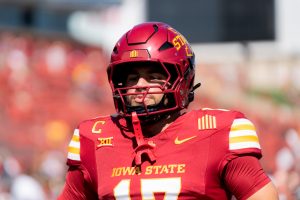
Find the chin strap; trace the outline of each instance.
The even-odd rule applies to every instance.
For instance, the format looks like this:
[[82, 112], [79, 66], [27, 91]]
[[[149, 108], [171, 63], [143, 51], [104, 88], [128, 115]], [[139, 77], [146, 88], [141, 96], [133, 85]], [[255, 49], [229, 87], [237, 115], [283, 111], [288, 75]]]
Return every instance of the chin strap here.
[[142, 155], [145, 154], [147, 155], [151, 162], [155, 162], [156, 159], [154, 154], [153, 153], [152, 149], [156, 146], [155, 145], [153, 142], [146, 142], [144, 139], [141, 128], [140, 121], [138, 118], [137, 114], [136, 112], [132, 112], [132, 123], [136, 140], [138, 146], [135, 149], [135, 164], [137, 165], [141, 165], [142, 163]]

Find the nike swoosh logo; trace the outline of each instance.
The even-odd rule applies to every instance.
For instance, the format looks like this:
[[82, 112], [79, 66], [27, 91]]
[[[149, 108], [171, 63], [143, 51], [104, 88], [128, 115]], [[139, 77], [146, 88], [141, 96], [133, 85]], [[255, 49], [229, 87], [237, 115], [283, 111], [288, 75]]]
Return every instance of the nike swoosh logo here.
[[196, 137], [198, 136], [193, 136], [186, 138], [180, 140], [178, 137], [179, 136], [177, 136], [174, 142], [177, 146], [178, 145], [186, 142], [190, 140], [195, 138]]

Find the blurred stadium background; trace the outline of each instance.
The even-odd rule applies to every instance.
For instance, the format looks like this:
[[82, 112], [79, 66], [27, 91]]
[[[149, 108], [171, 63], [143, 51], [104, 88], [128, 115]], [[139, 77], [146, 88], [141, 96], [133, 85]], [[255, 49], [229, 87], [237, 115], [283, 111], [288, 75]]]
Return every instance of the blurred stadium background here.
[[290, 0], [188, 0], [182, 1], [176, 0], [0, 0], [0, 200], [14, 199], [41, 200], [51, 200], [56, 198], [63, 185], [66, 167], [65, 163], [67, 146], [73, 130], [79, 122], [85, 119], [114, 112], [110, 90], [106, 77], [106, 69], [109, 59], [109, 54], [117, 39], [134, 24], [145, 21], [163, 21], [171, 25], [187, 37], [196, 53], [197, 69], [197, 80], [202, 82], [202, 86], [196, 93], [196, 99], [190, 109], [204, 107], [235, 109], [242, 111], [255, 123], [260, 138], [264, 156], [262, 160], [262, 164], [274, 181], [279, 191], [281, 200], [300, 199], [300, 78], [300, 1]]

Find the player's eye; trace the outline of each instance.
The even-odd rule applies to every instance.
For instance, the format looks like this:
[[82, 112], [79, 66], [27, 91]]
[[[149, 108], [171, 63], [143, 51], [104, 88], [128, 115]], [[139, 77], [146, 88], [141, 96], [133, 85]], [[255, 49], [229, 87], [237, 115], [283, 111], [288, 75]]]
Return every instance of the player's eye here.
[[149, 80], [165, 80], [166, 78], [163, 74], [157, 73], [153, 73], [149, 75]]
[[126, 81], [126, 85], [129, 86], [136, 84], [138, 82], [139, 76], [134, 74], [131, 74], [127, 76]]
[[157, 83], [162, 84], [165, 82], [166, 78], [163, 74], [159, 73], [151, 73], [148, 77], [149, 82], [153, 83]]

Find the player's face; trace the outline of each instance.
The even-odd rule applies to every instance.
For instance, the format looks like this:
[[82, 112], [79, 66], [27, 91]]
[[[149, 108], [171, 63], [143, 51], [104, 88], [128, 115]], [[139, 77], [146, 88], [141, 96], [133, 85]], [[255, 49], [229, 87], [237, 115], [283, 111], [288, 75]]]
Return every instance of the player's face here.
[[[151, 105], [155, 105], [159, 103], [162, 99], [163, 97], [162, 90], [161, 86], [165, 83], [167, 78], [166, 76], [160, 68], [156, 68], [149, 66], [137, 66], [132, 69], [126, 79], [125, 85], [128, 87], [135, 87], [127, 90], [127, 94], [140, 92], [140, 94], [136, 94], [128, 95], [127, 98], [127, 102], [132, 106]], [[148, 93], [153, 93], [151, 94], [141, 94], [141, 92], [146, 92], [148, 89]], [[154, 92], [158, 94], [153, 94]]]

